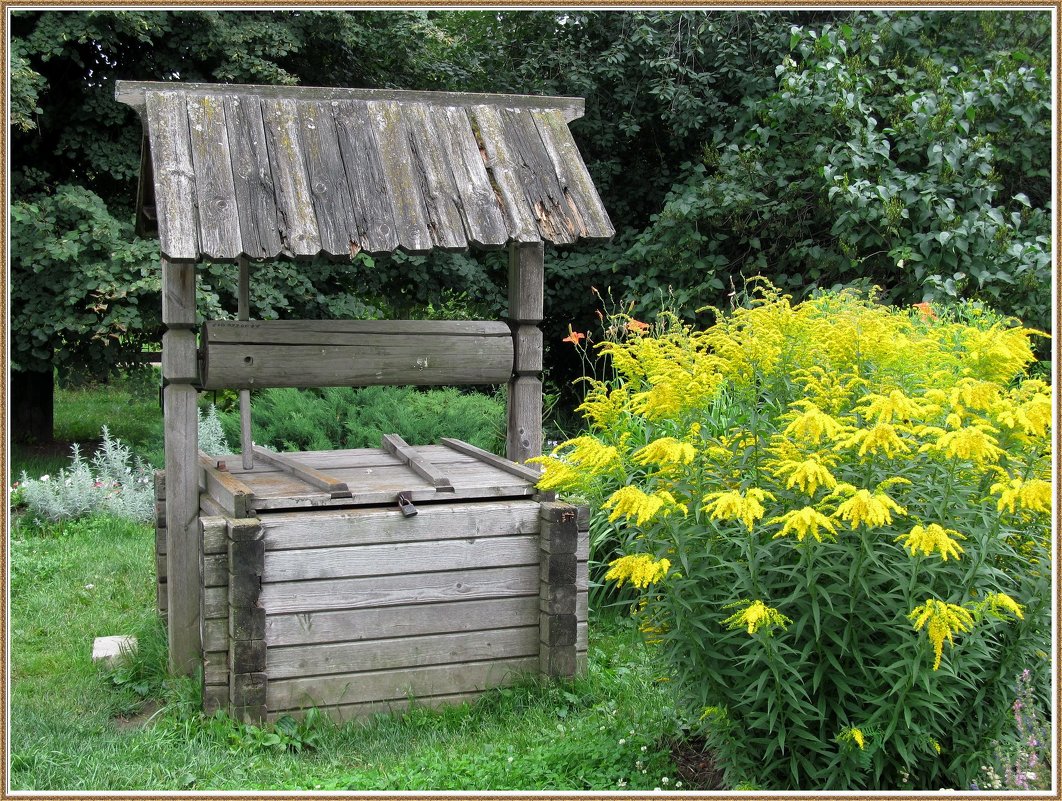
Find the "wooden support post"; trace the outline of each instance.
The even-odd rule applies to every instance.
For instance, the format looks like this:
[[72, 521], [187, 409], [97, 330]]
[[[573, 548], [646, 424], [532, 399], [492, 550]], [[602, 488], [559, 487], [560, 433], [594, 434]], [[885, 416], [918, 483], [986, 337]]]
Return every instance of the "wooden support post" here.
[[[241, 430], [241, 452], [243, 469], [253, 469], [253, 448], [251, 422], [251, 413], [250, 390], [244, 389], [239, 392]], [[242, 321], [249, 321], [249, 263], [247, 257], [239, 257], [238, 319]]]
[[229, 694], [232, 716], [237, 720], [252, 723], [260, 723], [265, 719], [267, 678], [266, 672], [265, 613], [259, 602], [264, 564], [264, 546], [260, 521], [254, 517], [228, 521], [229, 616]]
[[542, 426], [541, 333], [538, 328], [543, 316], [544, 272], [543, 243], [510, 243], [509, 258], [509, 317], [514, 339], [514, 372], [508, 386], [507, 457], [520, 464], [542, 453]]
[[169, 666], [172, 673], [190, 675], [202, 664], [202, 646], [200, 611], [201, 588], [198, 519], [199, 513], [197, 392], [194, 384], [197, 374], [195, 339], [196, 308], [194, 263], [173, 261], [163, 257], [162, 262], [162, 315], [166, 330], [163, 336], [163, 395], [164, 399], [166, 563]]
[[549, 502], [540, 505], [540, 671], [549, 677], [573, 677], [577, 670], [577, 616], [576, 612], [577, 592], [577, 508], [568, 504]]

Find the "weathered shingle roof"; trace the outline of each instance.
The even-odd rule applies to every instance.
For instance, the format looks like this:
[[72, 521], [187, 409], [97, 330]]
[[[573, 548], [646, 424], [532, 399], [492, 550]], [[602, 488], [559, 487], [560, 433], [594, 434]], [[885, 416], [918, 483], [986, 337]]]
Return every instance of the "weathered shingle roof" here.
[[582, 114], [582, 99], [520, 96], [207, 84], [118, 82], [116, 98], [141, 112], [147, 140], [141, 183], [141, 212], [149, 219], [154, 211], [162, 253], [173, 259], [345, 255], [357, 252], [460, 250], [469, 246], [498, 247], [510, 241], [570, 243], [580, 238], [607, 239], [615, 233], [566, 124]]

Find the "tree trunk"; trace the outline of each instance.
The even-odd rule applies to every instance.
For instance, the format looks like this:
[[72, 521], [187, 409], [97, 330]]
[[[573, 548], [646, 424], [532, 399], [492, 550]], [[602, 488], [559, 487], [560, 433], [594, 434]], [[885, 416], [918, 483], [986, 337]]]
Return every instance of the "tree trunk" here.
[[10, 421], [12, 441], [27, 444], [43, 443], [53, 441], [53, 421], [54, 379], [52, 370], [46, 372], [26, 371], [10, 371]]

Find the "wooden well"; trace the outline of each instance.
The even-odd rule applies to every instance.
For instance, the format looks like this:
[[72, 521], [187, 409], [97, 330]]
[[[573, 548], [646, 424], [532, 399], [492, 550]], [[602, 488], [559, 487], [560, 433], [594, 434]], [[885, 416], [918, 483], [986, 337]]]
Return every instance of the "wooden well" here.
[[[349, 718], [416, 697], [436, 702], [462, 698], [529, 670], [572, 676], [586, 647], [586, 624], [585, 513], [535, 494], [536, 472], [522, 463], [542, 450], [543, 244], [608, 239], [615, 233], [567, 127], [584, 109], [579, 98], [203, 84], [117, 82], [116, 98], [139, 111], [145, 130], [137, 220], [140, 233], [158, 233], [162, 255], [163, 389], [166, 448], [165, 478], [159, 480], [159, 605], [167, 617], [171, 670], [184, 674], [204, 669], [206, 708], [226, 706], [249, 720], [315, 705]], [[381, 253], [470, 248], [509, 248], [509, 313], [503, 321], [251, 321], [248, 298], [255, 260]], [[508, 385], [507, 460], [454, 441], [428, 445], [385, 437], [379, 450], [274, 455], [251, 444], [250, 389], [269, 387], [470, 384], [501, 383]], [[216, 388], [240, 389], [243, 430], [240, 456], [206, 460], [198, 449], [196, 393]], [[232, 261], [240, 270], [238, 320], [202, 321], [196, 314], [195, 267], [201, 260]]]

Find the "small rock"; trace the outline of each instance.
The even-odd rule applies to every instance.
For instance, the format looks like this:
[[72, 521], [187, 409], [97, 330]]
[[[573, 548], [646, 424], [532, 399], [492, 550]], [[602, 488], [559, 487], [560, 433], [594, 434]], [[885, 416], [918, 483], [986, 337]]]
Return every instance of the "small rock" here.
[[132, 653], [136, 651], [137, 641], [136, 637], [121, 635], [98, 637], [94, 640], [92, 656], [93, 661], [107, 667], [111, 666], [125, 653]]

